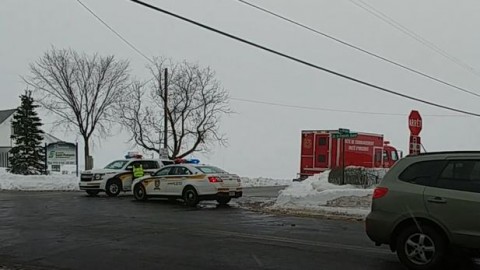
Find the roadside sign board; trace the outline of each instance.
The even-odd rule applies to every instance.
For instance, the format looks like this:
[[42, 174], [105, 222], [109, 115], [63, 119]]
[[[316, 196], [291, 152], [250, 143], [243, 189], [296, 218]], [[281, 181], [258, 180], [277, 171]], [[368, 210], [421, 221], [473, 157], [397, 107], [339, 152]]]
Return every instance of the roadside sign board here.
[[72, 143], [62, 142], [58, 142], [49, 144], [46, 148], [47, 160], [48, 165], [76, 165], [76, 145]]
[[160, 158], [164, 159], [168, 159], [168, 149], [166, 148], [160, 148], [159, 150], [159, 154]]
[[352, 138], [356, 138], [358, 135], [358, 133], [343, 133], [345, 134], [339, 133], [333, 133], [332, 136], [333, 139], [339, 139]]
[[338, 130], [340, 134], [345, 134], [350, 133], [350, 129], [339, 128], [341, 129]]
[[420, 148], [421, 146], [421, 137], [412, 135], [411, 137], [410, 135], [409, 153], [411, 155], [416, 155], [420, 154], [421, 150]]
[[59, 165], [52, 165], [52, 171], [56, 172], [60, 172], [61, 170], [61, 166]]

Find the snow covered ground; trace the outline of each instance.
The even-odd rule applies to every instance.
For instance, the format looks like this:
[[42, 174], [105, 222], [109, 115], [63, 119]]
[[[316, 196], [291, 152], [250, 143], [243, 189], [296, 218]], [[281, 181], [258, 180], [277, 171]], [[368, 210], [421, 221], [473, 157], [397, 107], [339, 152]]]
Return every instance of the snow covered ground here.
[[281, 179], [261, 178], [263, 177], [257, 178], [253, 178], [241, 177], [241, 183], [242, 187], [246, 187], [267, 186], [282, 186], [286, 185], [287, 186], [292, 184], [292, 179]]
[[11, 190], [34, 191], [72, 191], [79, 190], [78, 185], [80, 179], [73, 174], [67, 175], [35, 175], [27, 176], [11, 174], [6, 172], [5, 168], [0, 168], [0, 190]]
[[[5, 168], [0, 168], [0, 190], [12, 190], [35, 191], [73, 191], [78, 190], [78, 185], [79, 179], [73, 174], [63, 175], [59, 174], [32, 176], [26, 176], [7, 173]], [[242, 177], [241, 179], [243, 187], [270, 186], [277, 186], [290, 185], [293, 180], [285, 179], [255, 178]]]
[[363, 218], [369, 213], [371, 201], [372, 189], [364, 189], [349, 185], [345, 185], [341, 186], [332, 184], [328, 182], [329, 171], [310, 177], [301, 182], [295, 182], [281, 192], [275, 202], [269, 209], [276, 210], [298, 212], [322, 213], [328, 215], [337, 215], [350, 216], [353, 218]]

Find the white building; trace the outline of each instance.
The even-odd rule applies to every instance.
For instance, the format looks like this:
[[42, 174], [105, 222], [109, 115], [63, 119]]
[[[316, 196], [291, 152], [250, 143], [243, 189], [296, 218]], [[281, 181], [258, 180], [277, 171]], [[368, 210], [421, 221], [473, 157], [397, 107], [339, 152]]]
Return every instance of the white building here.
[[[8, 167], [8, 153], [14, 145], [14, 141], [10, 138], [13, 132], [12, 124], [13, 116], [16, 110], [17, 109], [11, 109], [7, 110], [0, 110], [0, 167]], [[48, 143], [47, 144], [61, 141], [61, 140], [47, 133], [44, 134], [44, 139], [42, 144]]]
[[13, 146], [13, 142], [11, 138], [10, 138], [13, 130], [11, 122], [12, 122], [14, 111], [15, 113], [16, 109], [11, 109], [9, 110], [4, 110], [0, 111], [0, 167], [7, 167], [8, 163], [8, 153]]

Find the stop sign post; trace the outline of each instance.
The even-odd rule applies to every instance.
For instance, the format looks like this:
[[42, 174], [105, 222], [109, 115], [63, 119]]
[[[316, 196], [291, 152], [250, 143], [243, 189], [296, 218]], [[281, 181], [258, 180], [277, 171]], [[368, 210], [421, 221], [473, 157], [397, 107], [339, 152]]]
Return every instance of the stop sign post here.
[[419, 112], [415, 110], [412, 110], [408, 118], [408, 124], [410, 131], [410, 135], [409, 154], [412, 155], [416, 155], [420, 153], [420, 151], [421, 139], [419, 135], [422, 129], [422, 118]]

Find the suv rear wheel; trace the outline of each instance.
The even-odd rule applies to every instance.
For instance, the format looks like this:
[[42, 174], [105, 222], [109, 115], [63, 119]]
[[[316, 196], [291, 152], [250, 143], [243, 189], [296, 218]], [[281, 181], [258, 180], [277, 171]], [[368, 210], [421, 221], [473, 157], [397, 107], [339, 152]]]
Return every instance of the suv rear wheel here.
[[419, 226], [411, 225], [403, 229], [399, 234], [396, 243], [397, 256], [402, 263], [410, 269], [420, 270], [437, 269], [441, 266], [444, 257], [447, 251], [447, 243], [443, 236], [435, 229], [429, 226], [419, 224]]

